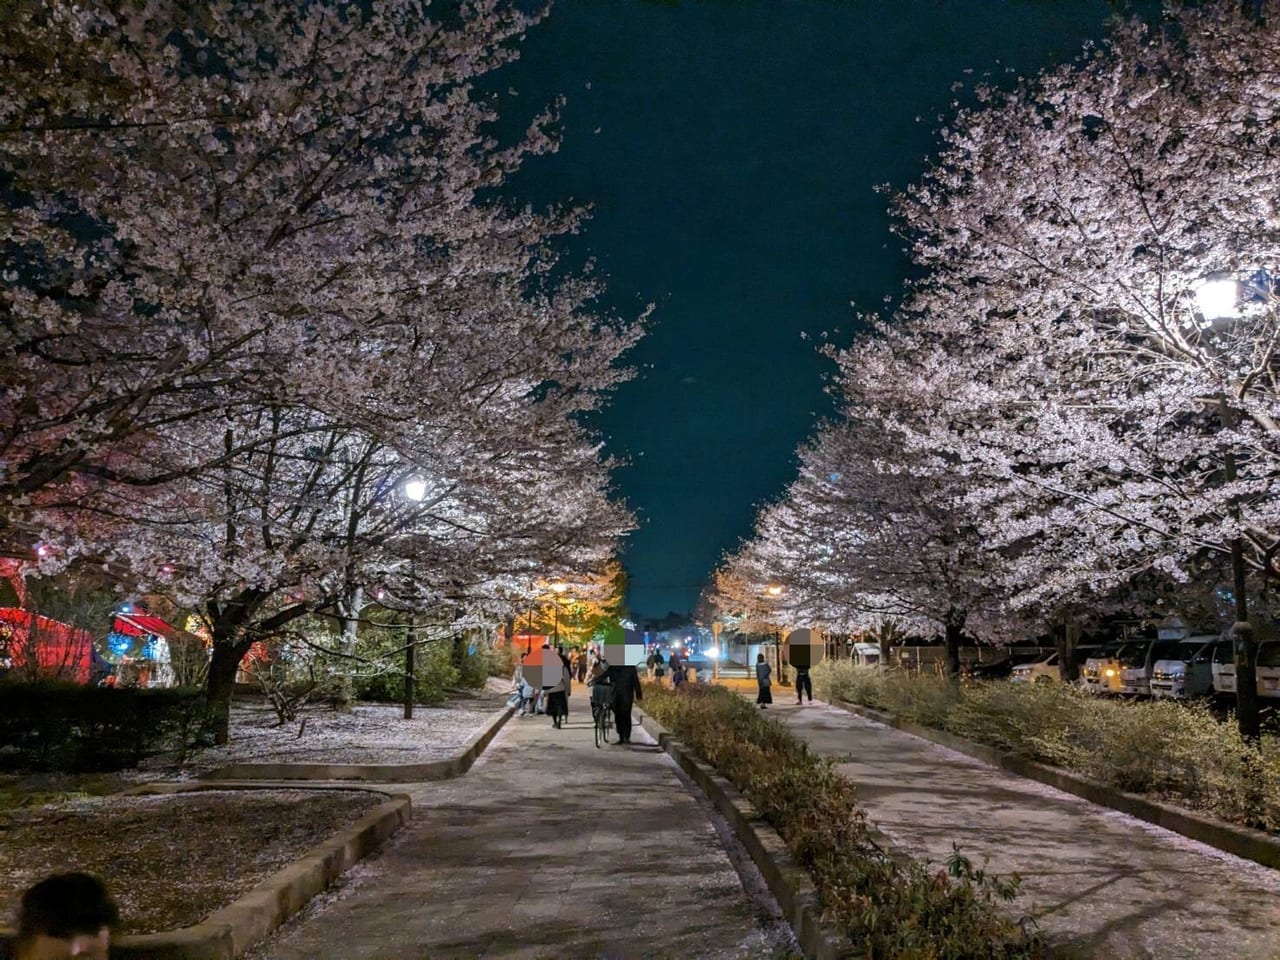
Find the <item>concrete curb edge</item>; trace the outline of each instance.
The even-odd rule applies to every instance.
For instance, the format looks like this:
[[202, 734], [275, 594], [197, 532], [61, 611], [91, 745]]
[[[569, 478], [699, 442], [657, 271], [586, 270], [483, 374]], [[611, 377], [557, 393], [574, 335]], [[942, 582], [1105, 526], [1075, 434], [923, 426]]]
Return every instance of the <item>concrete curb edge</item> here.
[[198, 779], [204, 782], [264, 780], [274, 781], [293, 780], [388, 782], [416, 782], [452, 779], [466, 773], [514, 712], [511, 707], [503, 706], [466, 744], [459, 753], [445, 759], [416, 764], [325, 764], [303, 763], [244, 763], [232, 764], [201, 774]]
[[697, 757], [651, 716], [641, 717], [641, 725], [690, 777], [727, 820], [760, 871], [807, 957], [816, 960], [835, 960], [853, 955], [852, 943], [822, 921], [819, 894], [808, 874], [793, 861], [785, 842], [754, 806], [726, 779]]
[[[299, 911], [350, 867], [371, 853], [411, 819], [411, 800], [406, 794], [388, 794], [392, 798], [380, 804], [349, 827], [326, 840], [225, 907], [214, 912], [201, 923], [188, 927], [155, 933], [122, 936], [112, 941], [111, 956], [116, 960], [235, 960]], [[158, 789], [150, 792], [165, 793], [226, 789], [221, 785], [201, 784], [155, 785], [162, 787], [178, 786], [182, 789]], [[0, 943], [6, 943], [13, 936], [10, 930], [0, 928]], [[260, 786], [240, 785], [238, 789], [264, 789]]]
[[831, 703], [847, 711], [963, 754], [1016, 775], [1050, 786], [1098, 805], [1119, 811], [1223, 851], [1280, 870], [1280, 841], [1260, 830], [1226, 823], [1189, 810], [1116, 789], [1062, 769], [1043, 764], [1004, 750], [967, 740], [946, 732], [922, 726], [884, 712], [842, 700], [835, 700]]

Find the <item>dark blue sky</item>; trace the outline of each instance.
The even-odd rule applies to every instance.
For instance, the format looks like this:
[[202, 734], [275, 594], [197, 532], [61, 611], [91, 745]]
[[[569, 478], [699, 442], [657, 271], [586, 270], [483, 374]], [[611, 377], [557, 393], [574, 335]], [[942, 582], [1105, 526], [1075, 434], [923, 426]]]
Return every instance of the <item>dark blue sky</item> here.
[[967, 72], [1029, 72], [1076, 55], [1085, 39], [1102, 37], [1112, 6], [1095, 0], [557, 0], [548, 19], [529, 34], [520, 60], [500, 78], [519, 94], [507, 104], [532, 111], [562, 93], [564, 142], [558, 155], [532, 160], [513, 188], [534, 202], [590, 202], [595, 214], [575, 254], [594, 256], [609, 282], [612, 306], [633, 316], [648, 301], [656, 304], [651, 333], [632, 356], [641, 376], [624, 387], [598, 423], [612, 453], [630, 462], [617, 473], [617, 487], [641, 519], [623, 557], [631, 576], [630, 608], [639, 617], [691, 609], [720, 555], [749, 533], [756, 506], [780, 492], [792, 474], [794, 449], [829, 409], [817, 345], [824, 331], [843, 345], [852, 336], [854, 308], [875, 310], [900, 287], [906, 269], [875, 185], [905, 186], [920, 173], [934, 143], [933, 133]]

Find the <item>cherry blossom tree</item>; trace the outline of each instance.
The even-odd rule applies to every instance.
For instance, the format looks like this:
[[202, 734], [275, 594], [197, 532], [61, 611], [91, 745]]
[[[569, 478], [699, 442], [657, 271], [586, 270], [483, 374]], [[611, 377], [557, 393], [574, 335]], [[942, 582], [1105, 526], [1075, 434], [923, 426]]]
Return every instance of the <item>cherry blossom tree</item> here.
[[1266, 2], [1243, 14], [1233, 3], [1175, 7], [1161, 25], [1121, 21], [1108, 43], [1007, 93], [980, 86], [975, 108], [961, 111], [942, 133], [944, 148], [927, 178], [896, 200], [902, 229], [924, 278], [909, 294], [901, 313], [920, 339], [955, 346], [942, 361], [959, 374], [951, 416], [927, 441], [1021, 490], [1023, 535], [1063, 544], [1050, 525], [1095, 547], [1061, 566], [1068, 582], [1043, 580], [1042, 594], [1088, 578], [1091, 565], [1106, 580], [1153, 566], [1179, 578], [1208, 550], [1229, 558], [1233, 568], [1241, 730], [1256, 736], [1255, 645], [1249, 630], [1250, 570], [1271, 574], [1280, 530], [1272, 480], [1276, 471], [1276, 272], [1280, 223], [1270, 201], [1279, 163], [1268, 145], [1276, 107], [1274, 65], [1280, 45], [1276, 5]]
[[[387, 579], [414, 557], [414, 598], [459, 596], [505, 576], [609, 552], [631, 518], [609, 498], [608, 465], [580, 423], [628, 373], [617, 363], [641, 328], [596, 310], [599, 283], [558, 266], [551, 244], [581, 223], [580, 210], [533, 212], [496, 201], [494, 191], [526, 156], [554, 148], [545, 114], [514, 145], [497, 144], [485, 131], [495, 114], [471, 82], [515, 56], [515, 43], [534, 19], [497, 0], [477, 0], [433, 18], [423, 2], [286, 4], [223, 0], [194, 8], [179, 4], [26, 5], [0, 43], [10, 95], [0, 107], [0, 171], [6, 186], [0, 439], [6, 541], [21, 550], [38, 536], [56, 542], [65, 561], [79, 556], [130, 570], [139, 581], [160, 581], [205, 610], [215, 639], [210, 694], [224, 708], [238, 661], [250, 644], [317, 610], [350, 614], [353, 591]], [[428, 479], [438, 492], [413, 510], [398, 502], [397, 484], [414, 475]]]

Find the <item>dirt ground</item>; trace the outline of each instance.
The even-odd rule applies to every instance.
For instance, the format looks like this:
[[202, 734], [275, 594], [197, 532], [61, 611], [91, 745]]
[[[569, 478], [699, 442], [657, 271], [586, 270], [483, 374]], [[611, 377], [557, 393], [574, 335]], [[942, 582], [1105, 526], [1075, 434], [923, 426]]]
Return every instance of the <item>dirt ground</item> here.
[[144, 933], [191, 925], [230, 902], [387, 798], [367, 791], [312, 791], [298, 790], [210, 791], [150, 797], [118, 795], [141, 781], [185, 779], [232, 762], [355, 762], [416, 763], [454, 754], [489, 722], [506, 697], [490, 688], [432, 707], [420, 706], [413, 721], [403, 721], [399, 705], [362, 704], [346, 714], [315, 706], [293, 723], [281, 726], [261, 697], [239, 698], [233, 707], [231, 744], [198, 752], [179, 770], [161, 756], [137, 769], [108, 774], [0, 773], [0, 926], [12, 921], [22, 891], [45, 875], [79, 869], [102, 877], [122, 907], [122, 933]]
[[[103, 878], [121, 907], [123, 933], [152, 932], [192, 925], [229, 903], [387, 798], [382, 794], [363, 791], [264, 790], [260, 791], [206, 791], [160, 796], [80, 795], [41, 804], [11, 802], [0, 806], [0, 923], [12, 923], [22, 890], [49, 873], [80, 869]], [[38, 793], [11, 789], [6, 795], [38, 798]]]

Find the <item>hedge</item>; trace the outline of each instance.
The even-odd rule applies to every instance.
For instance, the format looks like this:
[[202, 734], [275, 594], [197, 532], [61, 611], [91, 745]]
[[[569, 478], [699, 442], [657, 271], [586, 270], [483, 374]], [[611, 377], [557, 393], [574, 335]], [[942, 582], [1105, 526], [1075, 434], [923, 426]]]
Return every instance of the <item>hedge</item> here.
[[54, 681], [27, 683], [4, 681], [0, 683], [0, 766], [6, 769], [51, 770], [70, 772], [112, 771], [134, 766], [149, 756], [170, 753], [180, 762], [194, 746], [206, 743], [208, 715], [203, 691], [196, 689], [145, 689], [93, 687]]
[[1001, 880], [972, 865], [959, 850], [941, 867], [890, 856], [875, 840], [855, 799], [853, 785], [838, 773], [831, 761], [818, 757], [776, 721], [768, 719], [739, 696], [724, 688], [687, 685], [680, 692], [646, 684], [644, 705], [673, 735], [737, 786], [782, 836], [796, 862], [811, 875], [822, 901], [824, 917], [850, 937], [857, 956], [887, 960], [1006, 960], [1047, 956], [1043, 942], [1003, 914], [996, 905], [1017, 895], [1018, 877]]
[[882, 710], [914, 722], [1067, 769], [1113, 787], [1185, 806], [1226, 821], [1280, 833], [1280, 738], [1265, 734], [1258, 744], [1245, 743], [1234, 723], [1215, 716], [1206, 702], [1138, 701], [1092, 696], [1066, 684], [1026, 684], [1003, 681], [955, 683], [939, 677], [912, 676], [898, 670], [861, 667], [842, 661], [821, 663], [813, 672], [814, 686], [825, 700], [841, 699]]

